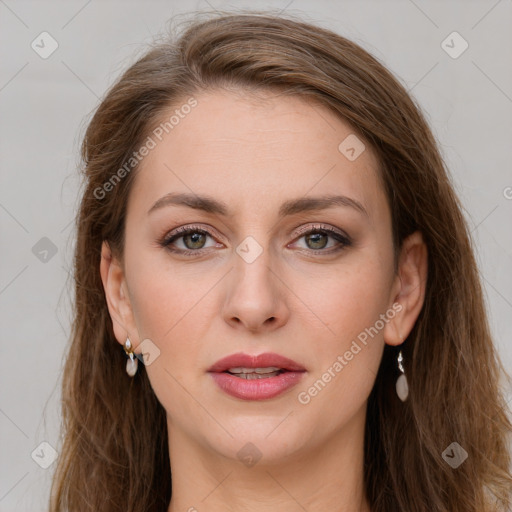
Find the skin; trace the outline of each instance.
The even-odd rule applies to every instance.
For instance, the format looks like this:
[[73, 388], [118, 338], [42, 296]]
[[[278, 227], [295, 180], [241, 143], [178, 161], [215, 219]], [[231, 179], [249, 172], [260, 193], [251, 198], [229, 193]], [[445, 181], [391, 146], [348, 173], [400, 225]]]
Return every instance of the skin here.
[[[114, 258], [106, 241], [103, 245], [100, 269], [117, 342], [124, 344], [128, 335], [138, 354], [142, 340], [149, 339], [160, 351], [159, 357], [145, 367], [155, 394], [167, 412], [173, 493], [168, 512], [194, 511], [370, 511], [363, 489], [363, 446], [367, 399], [373, 386], [385, 343], [398, 346], [410, 332], [423, 304], [428, 255], [420, 233], [414, 233], [403, 244], [395, 273], [390, 210], [378, 172], [378, 162], [369, 145], [354, 162], [338, 151], [338, 145], [355, 130], [328, 110], [308, 100], [271, 93], [216, 90], [195, 95], [198, 104], [143, 160], [130, 195], [127, 213], [124, 261]], [[246, 401], [229, 396], [218, 388], [206, 370], [221, 357], [237, 352], [257, 354], [269, 351], [284, 355], [303, 365], [307, 371], [299, 385], [274, 398], [261, 401]], [[307, 404], [299, 403], [298, 394], [312, 386], [351, 345], [356, 338], [396, 304], [402, 308]], [[345, 205], [278, 218], [278, 209], [285, 200], [326, 194], [342, 194], [362, 203], [367, 215]], [[169, 206], [147, 213], [154, 203], [168, 192], [191, 192], [224, 201], [234, 214], [225, 217], [182, 206]], [[158, 242], [178, 227], [193, 224], [213, 233], [201, 239], [179, 238], [172, 243], [176, 249], [202, 250], [202, 255], [189, 257], [170, 252]], [[339, 242], [327, 235], [317, 238], [297, 233], [298, 228], [321, 224], [347, 233], [353, 243], [333, 253]], [[264, 251], [250, 264], [235, 249], [250, 235]], [[262, 455], [258, 463], [248, 468], [236, 454], [250, 441]]]

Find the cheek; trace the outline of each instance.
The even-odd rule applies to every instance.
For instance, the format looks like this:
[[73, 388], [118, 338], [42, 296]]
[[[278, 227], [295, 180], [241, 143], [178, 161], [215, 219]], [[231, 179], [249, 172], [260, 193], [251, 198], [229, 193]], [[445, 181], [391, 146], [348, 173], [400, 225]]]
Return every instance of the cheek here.
[[219, 287], [223, 276], [226, 272], [226, 268], [203, 263], [174, 264], [162, 254], [162, 252], [132, 254], [131, 260], [126, 262], [127, 267], [131, 263], [129, 284], [131, 304], [135, 323], [141, 340], [148, 338], [153, 341], [160, 351], [158, 360], [146, 368], [152, 387], [159, 400], [168, 411], [180, 415], [191, 407], [190, 396], [183, 389], [193, 389], [206, 369], [206, 365], [214, 358], [215, 347], [211, 347], [209, 342], [218, 338], [212, 331], [212, 325], [219, 320]]
[[334, 345], [346, 342], [356, 337], [361, 332], [373, 325], [386, 310], [389, 305], [390, 288], [393, 280], [392, 264], [377, 257], [355, 257], [351, 261], [339, 266], [337, 271], [330, 270], [324, 274], [309, 275], [309, 283], [306, 288], [307, 292], [303, 293], [304, 301], [318, 317], [327, 329], [325, 339], [330, 340]]
[[152, 338], [166, 344], [173, 344], [186, 332], [190, 333], [187, 338], [193, 339], [192, 333], [201, 329], [203, 325], [199, 314], [205, 308], [218, 276], [204, 269], [194, 268], [193, 264], [185, 267], [176, 265], [172, 265], [158, 254], [153, 257], [141, 253], [130, 269], [130, 298], [135, 320], [141, 336]]
[[[315, 370], [306, 384], [300, 388], [304, 395], [298, 401], [305, 405], [311, 403], [313, 409], [318, 408], [319, 413], [323, 410], [333, 410], [332, 419], [334, 425], [353, 414], [364, 402], [372, 389], [384, 348], [383, 333], [385, 324], [394, 316], [394, 310], [388, 311], [390, 287], [392, 279], [392, 265], [379, 258], [369, 258], [356, 265], [347, 267], [328, 280], [321, 281], [322, 286], [312, 291], [307, 300], [314, 305], [314, 309], [324, 324], [323, 335], [316, 337], [322, 348], [315, 353]], [[337, 403], [343, 403], [343, 408], [332, 407]]]
[[200, 413], [187, 390], [191, 389], [190, 379], [198, 374], [200, 370], [198, 362], [205, 359], [205, 347], [200, 345], [207, 338], [208, 324], [205, 309], [210, 309], [208, 291], [215, 284], [208, 279], [176, 277], [176, 273], [167, 269], [159, 271], [156, 264], [139, 264], [132, 274], [130, 290], [134, 318], [141, 340], [150, 339], [158, 348], [159, 354], [152, 364], [145, 366], [151, 386], [157, 398], [167, 412], [169, 417], [179, 422], [178, 418], [197, 417]]

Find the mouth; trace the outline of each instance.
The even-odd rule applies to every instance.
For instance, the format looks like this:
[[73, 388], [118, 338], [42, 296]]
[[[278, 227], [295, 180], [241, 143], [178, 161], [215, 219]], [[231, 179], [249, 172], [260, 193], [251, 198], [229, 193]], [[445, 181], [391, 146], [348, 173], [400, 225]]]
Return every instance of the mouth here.
[[290, 370], [285, 369], [276, 367], [260, 368], [245, 368], [239, 367], [237, 368], [231, 368], [221, 373], [228, 373], [236, 377], [248, 380], [269, 378], [274, 377]]
[[261, 400], [273, 398], [294, 386], [301, 380], [306, 372], [305, 368], [291, 359], [272, 353], [267, 353], [255, 356], [241, 353], [237, 353], [220, 360], [208, 370], [214, 381], [222, 391], [236, 398], [247, 400]]
[[237, 375], [254, 373], [261, 375], [277, 372], [288, 371], [302, 372], [307, 370], [303, 366], [293, 360], [275, 353], [263, 353], [258, 355], [254, 355], [242, 353], [235, 353], [221, 359], [209, 368], [208, 372], [218, 373], [226, 371]]

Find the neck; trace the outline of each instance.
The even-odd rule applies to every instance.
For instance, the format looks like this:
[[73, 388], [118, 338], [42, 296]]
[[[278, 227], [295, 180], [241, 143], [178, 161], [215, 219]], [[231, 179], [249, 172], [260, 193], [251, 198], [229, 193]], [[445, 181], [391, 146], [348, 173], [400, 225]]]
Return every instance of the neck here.
[[329, 510], [336, 512], [371, 512], [364, 493], [363, 470], [365, 409], [351, 422], [320, 445], [310, 446], [283, 459], [266, 462], [264, 456], [253, 466], [246, 466], [236, 458], [231, 458], [198, 444], [168, 420], [169, 449], [172, 472], [172, 498], [167, 512], [227, 512], [287, 512], [291, 510], [314, 512]]

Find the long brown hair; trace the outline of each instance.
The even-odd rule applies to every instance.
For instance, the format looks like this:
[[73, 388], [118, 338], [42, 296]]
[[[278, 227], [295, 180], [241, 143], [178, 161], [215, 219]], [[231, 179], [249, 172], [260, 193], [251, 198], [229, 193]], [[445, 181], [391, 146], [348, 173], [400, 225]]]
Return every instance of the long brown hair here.
[[[195, 94], [219, 87], [261, 89], [267, 88], [316, 100], [349, 123], [379, 157], [381, 174], [391, 209], [395, 249], [399, 249], [406, 236], [419, 229], [428, 247], [429, 261], [425, 303], [413, 330], [402, 346], [410, 390], [408, 402], [400, 403], [395, 394], [397, 348], [387, 346], [368, 402], [365, 441], [365, 490], [373, 512], [486, 512], [511, 509], [512, 480], [507, 442], [511, 427], [499, 386], [500, 378], [506, 376], [491, 339], [480, 282], [466, 223], [435, 141], [422, 113], [397, 79], [361, 47], [332, 32], [294, 18], [253, 11], [246, 13], [208, 15], [207, 19], [194, 18], [179, 37], [171, 36], [153, 45], [108, 91], [87, 127], [82, 147], [84, 188], [76, 221], [77, 239], [74, 261], [75, 297], [71, 341], [63, 376], [63, 442], [52, 488], [50, 512], [165, 512], [171, 497], [171, 477], [165, 412], [152, 390], [143, 364], [133, 380], [126, 375], [124, 352], [114, 335], [99, 271], [101, 243], [106, 239], [115, 255], [122, 260], [126, 205], [137, 166], [118, 180], [120, 170], [171, 108]], [[441, 455], [453, 441], [465, 449], [469, 457], [454, 470]], [[100, 193], [108, 182], [113, 183], [106, 194]]]

